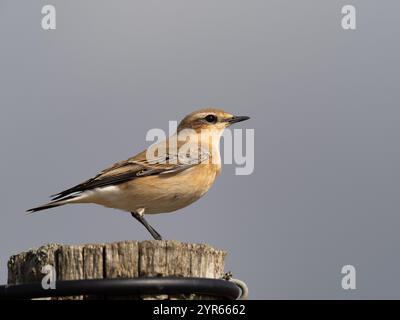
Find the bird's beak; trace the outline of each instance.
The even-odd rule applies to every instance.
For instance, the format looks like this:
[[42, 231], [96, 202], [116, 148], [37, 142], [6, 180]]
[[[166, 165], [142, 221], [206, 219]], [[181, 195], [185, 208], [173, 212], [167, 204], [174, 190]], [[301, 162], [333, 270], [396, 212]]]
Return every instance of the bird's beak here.
[[251, 118], [247, 116], [234, 116], [228, 119], [227, 118], [227, 122], [230, 124], [228, 125], [232, 125], [232, 124], [248, 120]]

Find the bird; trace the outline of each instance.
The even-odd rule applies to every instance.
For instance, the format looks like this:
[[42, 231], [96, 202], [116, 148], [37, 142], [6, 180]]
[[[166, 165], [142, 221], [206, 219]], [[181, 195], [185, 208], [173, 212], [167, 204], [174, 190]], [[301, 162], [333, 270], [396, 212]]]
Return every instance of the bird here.
[[127, 212], [144, 226], [155, 240], [162, 240], [162, 236], [146, 221], [145, 215], [152, 214], [168, 213], [184, 208], [201, 198], [211, 187], [221, 172], [220, 139], [225, 129], [233, 124], [251, 119], [247, 116], [235, 116], [220, 109], [212, 108], [205, 108], [193, 112], [186, 116], [179, 124], [175, 133], [162, 141], [158, 142], [136, 155], [125, 160], [120, 161], [101, 171], [93, 177], [73, 187], [53, 195], [50, 202], [27, 210], [28, 214], [69, 204], [95, 204]]

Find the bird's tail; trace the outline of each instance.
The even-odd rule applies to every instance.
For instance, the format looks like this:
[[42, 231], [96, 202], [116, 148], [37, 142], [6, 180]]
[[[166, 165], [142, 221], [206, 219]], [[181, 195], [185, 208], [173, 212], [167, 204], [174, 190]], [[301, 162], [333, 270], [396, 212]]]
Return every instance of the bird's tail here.
[[58, 200], [52, 201], [43, 205], [33, 208], [26, 210], [27, 213], [32, 213], [48, 209], [65, 205], [65, 204], [72, 203], [75, 197], [71, 197], [69, 198]]

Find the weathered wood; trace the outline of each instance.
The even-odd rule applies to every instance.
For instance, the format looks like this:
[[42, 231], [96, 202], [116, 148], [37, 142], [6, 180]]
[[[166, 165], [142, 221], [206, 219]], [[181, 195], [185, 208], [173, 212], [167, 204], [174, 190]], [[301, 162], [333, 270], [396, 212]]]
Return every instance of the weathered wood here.
[[107, 244], [105, 246], [105, 271], [104, 278], [135, 278], [139, 276], [139, 243], [136, 241], [126, 241], [122, 242]]
[[40, 272], [45, 265], [56, 265], [55, 258], [55, 254], [58, 249], [60, 245], [58, 244], [49, 244], [36, 249], [32, 249], [25, 252], [20, 253], [10, 257], [8, 263], [8, 283], [13, 284], [17, 284], [21, 283], [41, 281], [44, 275]]
[[[125, 241], [116, 243], [106, 244], [104, 248], [104, 263], [105, 269], [104, 278], [137, 278], [139, 275], [139, 243], [136, 241]], [[135, 295], [132, 295], [128, 297], [108, 297], [108, 299], [130, 299], [135, 300], [139, 299], [139, 296]]]
[[[157, 241], [153, 240], [140, 242], [134, 241], [128, 241], [106, 244], [68, 245], [51, 244], [14, 255], [8, 260], [8, 283], [12, 284], [32, 282], [40, 282], [44, 276], [41, 272], [43, 266], [48, 265], [54, 266], [57, 273], [57, 280], [99, 279], [106, 278], [166, 277], [164, 276], [221, 278], [224, 272], [224, 264], [226, 252], [204, 244], [197, 244], [183, 243], [176, 241]], [[169, 296], [165, 295], [153, 296], [146, 295], [125, 297], [131, 299], [210, 299], [210, 297], [193, 294], [191, 295], [179, 295]], [[99, 296], [77, 296], [56, 299], [82, 299], [105, 298]], [[115, 299], [120, 297], [106, 297]]]

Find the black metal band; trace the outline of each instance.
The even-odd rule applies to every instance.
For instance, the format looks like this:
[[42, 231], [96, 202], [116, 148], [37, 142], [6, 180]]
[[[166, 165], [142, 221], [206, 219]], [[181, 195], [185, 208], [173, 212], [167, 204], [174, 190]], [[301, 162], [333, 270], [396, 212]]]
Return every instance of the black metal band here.
[[44, 290], [40, 282], [11, 285], [6, 285], [0, 286], [0, 299], [24, 299], [83, 295], [114, 296], [143, 295], [162, 295], [197, 294], [210, 295], [221, 299], [236, 300], [240, 295], [241, 291], [238, 286], [233, 283], [226, 280], [202, 278], [151, 277], [151, 278], [115, 279], [70, 280], [66, 281], [56, 281], [56, 289]]

